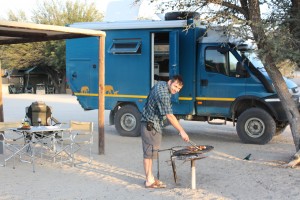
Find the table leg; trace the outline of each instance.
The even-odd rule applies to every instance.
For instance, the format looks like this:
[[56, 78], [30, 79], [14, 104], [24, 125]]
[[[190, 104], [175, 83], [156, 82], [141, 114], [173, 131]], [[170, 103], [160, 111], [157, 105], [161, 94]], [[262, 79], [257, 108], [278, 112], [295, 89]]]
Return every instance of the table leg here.
[[1, 133], [0, 138], [0, 154], [4, 154], [4, 140], [3, 142], [4, 139]]
[[32, 150], [32, 162], [33, 168], [33, 172], [35, 172], [35, 147], [33, 147]]
[[34, 146], [36, 143], [36, 136], [33, 132], [32, 137], [30, 142], [31, 144], [31, 148], [32, 152], [31, 159], [33, 168], [33, 172], [35, 172], [35, 146]]

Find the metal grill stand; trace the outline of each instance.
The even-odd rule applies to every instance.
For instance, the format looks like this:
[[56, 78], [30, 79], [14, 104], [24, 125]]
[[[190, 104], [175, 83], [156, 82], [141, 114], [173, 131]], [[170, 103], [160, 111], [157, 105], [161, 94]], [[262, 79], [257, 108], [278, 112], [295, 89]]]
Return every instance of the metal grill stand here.
[[191, 160], [191, 187], [192, 189], [196, 189], [196, 169], [195, 160], [193, 160], [195, 159]]
[[198, 160], [208, 157], [203, 154], [205, 153], [212, 150], [214, 148], [211, 146], [206, 146], [206, 149], [203, 150], [198, 152], [190, 152], [186, 149], [183, 149], [176, 151], [173, 150], [171, 154], [171, 161], [173, 172], [174, 180], [176, 184], [177, 182], [177, 177], [175, 160], [178, 160], [191, 161], [191, 189], [196, 189], [196, 160]]
[[194, 158], [189, 157], [185, 158], [183, 157], [185, 156], [171, 156], [172, 167], [173, 171], [174, 179], [175, 183], [177, 183], [177, 176], [175, 160], [177, 159], [178, 160], [191, 161], [191, 189], [196, 189], [196, 160], [202, 159], [207, 157], [200, 154], [198, 154], [193, 156]]

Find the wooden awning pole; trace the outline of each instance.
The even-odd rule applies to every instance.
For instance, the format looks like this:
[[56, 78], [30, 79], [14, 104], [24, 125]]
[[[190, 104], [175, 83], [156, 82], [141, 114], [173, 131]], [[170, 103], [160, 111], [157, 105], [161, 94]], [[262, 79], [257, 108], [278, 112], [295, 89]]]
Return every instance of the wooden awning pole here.
[[1, 58], [0, 61], [0, 122], [4, 122], [4, 118], [3, 107], [3, 99], [2, 95], [3, 97], [2, 90], [2, 67]]
[[[4, 122], [3, 104], [2, 89], [2, 73], [1, 58], [0, 61], [0, 122]], [[3, 144], [4, 143], [0, 142], [0, 154], [3, 154], [4, 153]], [[2, 135], [0, 137], [0, 141], [3, 140]]]
[[104, 154], [105, 152], [105, 141], [104, 128], [105, 112], [104, 114], [105, 108], [104, 109], [105, 101], [104, 93], [105, 85], [105, 36], [101, 36], [100, 38], [99, 36], [99, 54], [98, 58], [99, 58], [98, 64], [99, 68], [99, 72], [98, 76], [99, 78], [98, 83], [99, 81], [98, 96], [98, 151], [99, 155]]

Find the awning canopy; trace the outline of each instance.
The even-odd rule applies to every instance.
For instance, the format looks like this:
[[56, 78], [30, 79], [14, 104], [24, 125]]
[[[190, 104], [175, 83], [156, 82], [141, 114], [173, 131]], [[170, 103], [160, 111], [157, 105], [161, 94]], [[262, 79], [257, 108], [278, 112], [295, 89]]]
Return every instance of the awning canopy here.
[[[98, 99], [99, 103], [98, 110], [98, 148], [99, 154], [104, 154], [104, 100], [104, 84], [105, 80], [104, 71], [105, 66], [104, 62], [105, 48], [105, 32], [97, 30], [81, 29], [77, 28], [49, 25], [29, 23], [25, 23], [9, 21], [0, 21], [0, 45], [36, 42], [67, 39], [76, 38], [89, 37], [94, 36], [99, 37], [99, 58], [98, 62], [99, 66], [99, 92]], [[4, 120], [3, 106], [2, 91], [2, 81], [0, 75], [0, 121], [3, 122]], [[1, 152], [1, 146], [0, 149]]]
[[83, 29], [68, 27], [49, 25], [29, 23], [25, 23], [9, 21], [0, 21], [0, 45], [7, 44], [13, 44], [24, 43], [44, 41], [65, 39], [78, 38], [92, 36], [105, 36], [105, 32], [86, 29]]

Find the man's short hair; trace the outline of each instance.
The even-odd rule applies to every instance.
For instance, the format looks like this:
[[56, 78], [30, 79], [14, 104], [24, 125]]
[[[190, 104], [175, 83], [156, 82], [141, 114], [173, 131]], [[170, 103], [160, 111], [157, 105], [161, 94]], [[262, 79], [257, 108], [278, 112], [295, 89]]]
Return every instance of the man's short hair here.
[[172, 82], [176, 82], [176, 81], [181, 85], [183, 86], [183, 80], [181, 76], [182, 75], [174, 75], [171, 80]]

